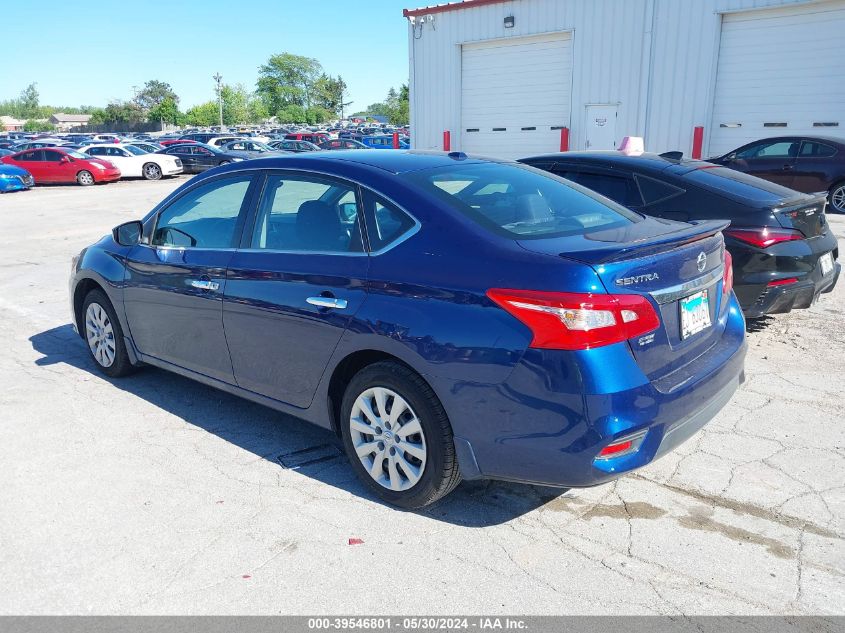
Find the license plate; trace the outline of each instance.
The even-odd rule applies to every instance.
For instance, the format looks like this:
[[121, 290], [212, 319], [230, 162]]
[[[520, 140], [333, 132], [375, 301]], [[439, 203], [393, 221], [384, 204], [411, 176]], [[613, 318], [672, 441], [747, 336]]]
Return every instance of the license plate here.
[[680, 300], [681, 324], [681, 338], [685, 339], [711, 326], [708, 292], [704, 290], [684, 298]]
[[826, 276], [833, 268], [833, 260], [832, 253], [829, 252], [821, 256], [820, 260], [819, 260], [822, 276]]

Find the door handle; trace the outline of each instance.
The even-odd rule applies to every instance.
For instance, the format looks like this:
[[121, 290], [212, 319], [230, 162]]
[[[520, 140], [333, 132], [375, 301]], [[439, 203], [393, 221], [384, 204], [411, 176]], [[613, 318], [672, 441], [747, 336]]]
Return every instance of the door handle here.
[[783, 166], [783, 170], [786, 171], [792, 170], [793, 168], [793, 166], [789, 164], [787, 164]]
[[219, 283], [214, 281], [208, 280], [191, 280], [190, 285], [194, 288], [200, 289], [202, 290], [215, 291], [219, 289]]
[[318, 297], [309, 297], [305, 300], [308, 304], [324, 308], [337, 309], [345, 309], [348, 303], [345, 299], [341, 299], [330, 297], [316, 296]]

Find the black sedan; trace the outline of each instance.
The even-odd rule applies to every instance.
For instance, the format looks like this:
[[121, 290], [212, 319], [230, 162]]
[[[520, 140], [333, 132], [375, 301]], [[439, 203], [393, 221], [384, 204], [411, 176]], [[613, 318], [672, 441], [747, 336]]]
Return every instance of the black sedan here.
[[244, 139], [239, 139], [225, 143], [218, 148], [224, 151], [249, 154], [252, 158], [265, 157], [276, 155], [281, 155], [289, 152], [271, 147], [269, 145], [256, 141]]
[[822, 294], [834, 289], [840, 271], [837, 240], [827, 223], [824, 211], [824, 194], [804, 194], [752, 176], [703, 161], [684, 159], [676, 153], [630, 156], [614, 151], [602, 152], [570, 152], [520, 159], [525, 163], [551, 172], [589, 188], [635, 211], [670, 220], [689, 222], [726, 218], [732, 225], [724, 232], [726, 246], [733, 259], [734, 288], [745, 315], [750, 318], [808, 307]]
[[297, 153], [316, 151], [319, 151], [321, 148], [314, 144], [308, 141], [298, 140], [281, 140], [268, 143], [269, 146], [275, 149]]
[[181, 159], [185, 173], [199, 173], [217, 166], [245, 160], [252, 157], [248, 154], [240, 152], [224, 151], [219, 148], [199, 143], [186, 143], [171, 146], [157, 152], [163, 154], [175, 156]]
[[827, 192], [830, 208], [839, 213], [845, 213], [845, 139], [829, 137], [801, 136], [785, 136], [765, 139], [749, 143], [720, 157], [708, 159], [712, 162], [777, 183], [795, 190], [808, 193]]

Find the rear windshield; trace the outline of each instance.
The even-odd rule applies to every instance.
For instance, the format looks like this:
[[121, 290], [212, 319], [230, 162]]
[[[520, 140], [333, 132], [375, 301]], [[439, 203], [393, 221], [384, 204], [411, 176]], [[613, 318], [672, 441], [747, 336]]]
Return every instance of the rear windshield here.
[[760, 203], [776, 203], [786, 199], [791, 199], [797, 196], [795, 192], [787, 188], [763, 179], [722, 166], [695, 169], [684, 174], [684, 178], [709, 189], [717, 190], [728, 195]]
[[515, 239], [549, 238], [622, 227], [642, 220], [641, 216], [581, 186], [553, 175], [525, 166], [494, 163], [455, 164], [457, 165], [409, 173], [408, 177], [426, 190], [486, 228], [500, 235]]

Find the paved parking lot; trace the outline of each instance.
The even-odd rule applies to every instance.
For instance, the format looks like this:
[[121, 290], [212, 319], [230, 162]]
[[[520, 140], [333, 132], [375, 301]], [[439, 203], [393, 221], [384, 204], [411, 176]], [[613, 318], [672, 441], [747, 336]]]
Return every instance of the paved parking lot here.
[[[465, 483], [442, 504], [420, 513], [399, 512], [376, 502], [359, 483], [328, 432], [159, 370], [149, 369], [127, 379], [111, 382], [98, 374], [68, 322], [67, 281], [71, 256], [121, 221], [138, 218], [184, 179], [155, 182], [125, 182], [89, 188], [47, 187], [0, 197], [0, 473], [0, 613], [78, 614], [207, 613], [488, 613], [577, 614], [843, 613], [845, 589], [845, 289], [842, 284], [809, 310], [765, 320], [750, 327], [746, 383], [720, 416], [685, 446], [645, 470], [595, 489], [565, 491], [499, 483]], [[841, 240], [845, 235], [845, 216], [829, 218]]]

